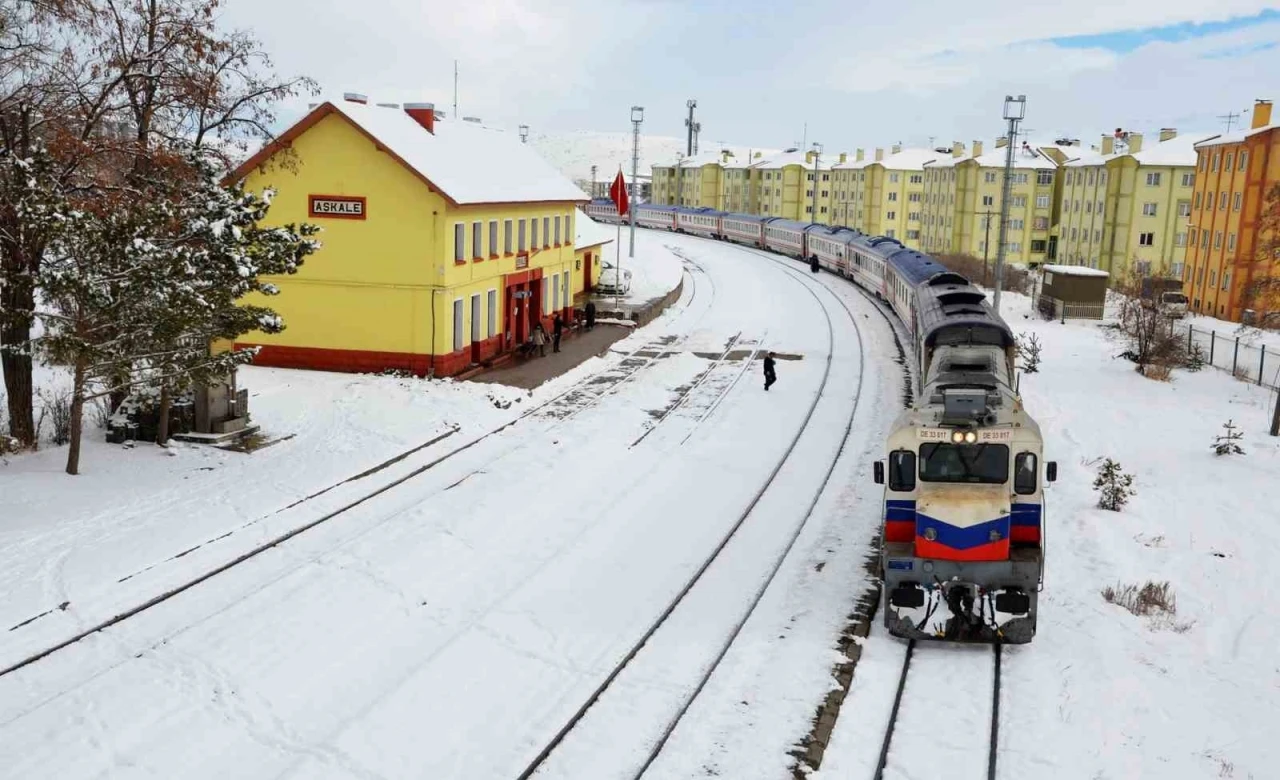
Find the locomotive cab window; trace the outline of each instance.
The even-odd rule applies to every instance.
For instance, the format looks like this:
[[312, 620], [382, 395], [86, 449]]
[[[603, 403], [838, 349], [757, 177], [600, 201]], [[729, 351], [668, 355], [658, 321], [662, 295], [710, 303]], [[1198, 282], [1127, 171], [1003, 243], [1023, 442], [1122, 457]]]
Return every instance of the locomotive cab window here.
[[1017, 494], [1028, 495], [1035, 492], [1037, 485], [1037, 475], [1038, 459], [1034, 453], [1024, 452], [1018, 454], [1015, 459], [1014, 474], [1014, 489]]
[[890, 453], [889, 458], [889, 490], [899, 492], [912, 492], [915, 488], [916, 466], [916, 454], [908, 450], [898, 450]]
[[921, 480], [927, 482], [1001, 484], [1007, 482], [1009, 453], [1008, 446], [1001, 444], [973, 444], [930, 443], [920, 445], [919, 474]]

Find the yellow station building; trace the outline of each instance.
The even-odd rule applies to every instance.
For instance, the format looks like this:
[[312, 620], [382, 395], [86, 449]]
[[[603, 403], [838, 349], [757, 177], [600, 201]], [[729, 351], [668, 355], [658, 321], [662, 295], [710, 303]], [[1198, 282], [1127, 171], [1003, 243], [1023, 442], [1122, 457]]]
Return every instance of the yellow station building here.
[[587, 219], [577, 208], [588, 196], [512, 134], [470, 121], [443, 121], [430, 103], [372, 107], [363, 96], [348, 94], [344, 100], [321, 104], [231, 174], [251, 189], [273, 188], [276, 193], [268, 218], [270, 224], [319, 223], [323, 246], [295, 275], [270, 279], [281, 291], [264, 302], [280, 313], [287, 327], [281, 334], [247, 333], [236, 345], [261, 347], [255, 364], [341, 371], [408, 370], [420, 375], [454, 375], [524, 343], [536, 321], [549, 328], [554, 312], [572, 319], [574, 295], [590, 287], [598, 269], [599, 245], [608, 239], [595, 234], [579, 237], [578, 220]]

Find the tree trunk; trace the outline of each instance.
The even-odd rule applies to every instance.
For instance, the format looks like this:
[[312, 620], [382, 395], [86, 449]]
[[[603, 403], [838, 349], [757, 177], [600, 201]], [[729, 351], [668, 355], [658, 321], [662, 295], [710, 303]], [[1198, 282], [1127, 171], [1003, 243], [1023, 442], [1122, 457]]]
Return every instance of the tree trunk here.
[[21, 282], [16, 282], [3, 287], [3, 295], [0, 299], [0, 311], [6, 312], [10, 319], [0, 327], [0, 345], [22, 350], [23, 354], [6, 351], [0, 353], [0, 365], [3, 369], [10, 433], [23, 447], [35, 445], [35, 432], [33, 407], [32, 358], [27, 354], [31, 323], [29, 317], [15, 313], [21, 311], [30, 311], [35, 307], [30, 286]]
[[157, 444], [161, 446], [165, 446], [169, 438], [169, 420], [171, 404], [171, 397], [169, 387], [167, 383], [163, 383], [161, 387], [159, 411], [159, 416], [157, 428]]
[[1280, 389], [1278, 389], [1277, 394], [1270, 431], [1270, 436], [1280, 436]]
[[82, 432], [82, 423], [86, 370], [86, 359], [78, 358], [74, 369], [71, 407], [70, 412], [70, 435], [68, 457], [66, 468], [66, 473], [77, 476], [79, 463]]

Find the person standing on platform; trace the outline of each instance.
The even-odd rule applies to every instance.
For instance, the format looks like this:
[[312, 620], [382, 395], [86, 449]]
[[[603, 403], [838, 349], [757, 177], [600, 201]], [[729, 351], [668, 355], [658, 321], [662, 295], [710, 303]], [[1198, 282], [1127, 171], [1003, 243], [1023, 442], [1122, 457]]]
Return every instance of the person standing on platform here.
[[556, 313], [553, 319], [553, 332], [552, 336], [553, 352], [557, 353], [560, 352], [560, 344], [563, 333], [564, 322], [560, 313]]
[[771, 385], [777, 381], [775, 366], [775, 355], [771, 350], [766, 356], [764, 363], [764, 371], [765, 383], [764, 388], [767, 392]]
[[533, 343], [538, 348], [540, 356], [545, 356], [546, 334], [541, 322], [535, 324], [532, 336]]
[[596, 308], [593, 301], [588, 301], [585, 306], [586, 328], [587, 332], [593, 330], [595, 322]]

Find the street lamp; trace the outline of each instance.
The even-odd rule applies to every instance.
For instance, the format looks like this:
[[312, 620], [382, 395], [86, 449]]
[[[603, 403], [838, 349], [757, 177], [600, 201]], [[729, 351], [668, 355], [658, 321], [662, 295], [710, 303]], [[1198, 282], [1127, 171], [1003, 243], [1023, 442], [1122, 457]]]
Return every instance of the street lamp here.
[[519, 133], [522, 143], [526, 143], [529, 131], [529, 126], [522, 123], [519, 127]]
[[995, 313], [999, 315], [1000, 300], [1006, 251], [1008, 221], [1013, 166], [1014, 140], [1017, 136], [1017, 125], [1025, 118], [1026, 96], [1020, 94], [1017, 98], [1007, 95], [1004, 104], [1003, 118], [1008, 122], [1005, 169], [1002, 190], [1001, 209], [992, 306]]
[[631, 106], [631, 120], [633, 127], [632, 170], [630, 198], [630, 235], [629, 256], [634, 258], [635, 232], [635, 208], [634, 204], [636, 200], [639, 152], [640, 127], [643, 121], [644, 111], [643, 106]]

